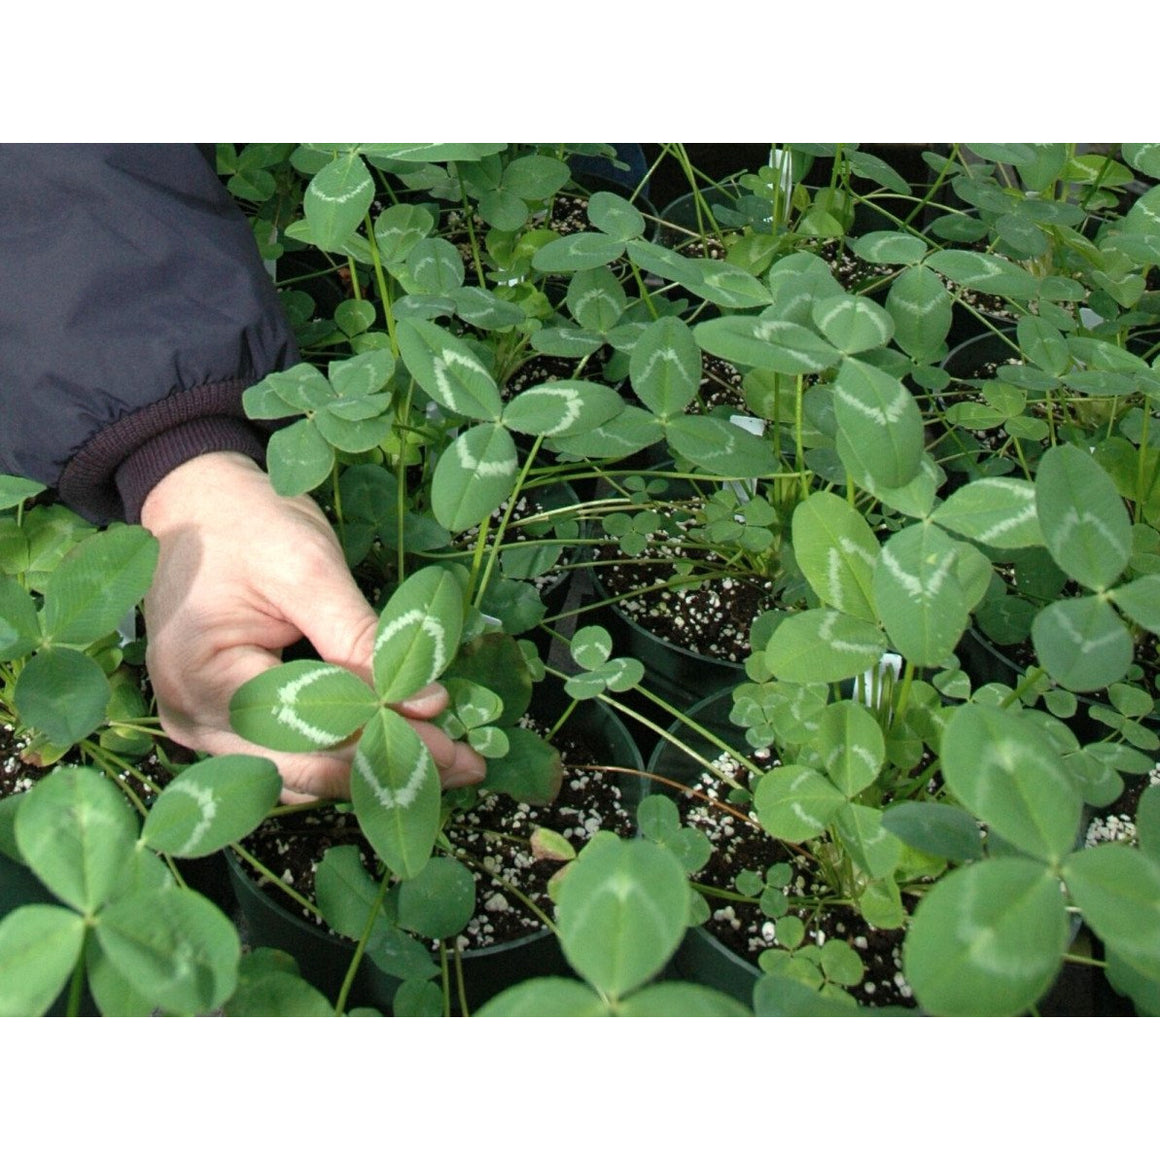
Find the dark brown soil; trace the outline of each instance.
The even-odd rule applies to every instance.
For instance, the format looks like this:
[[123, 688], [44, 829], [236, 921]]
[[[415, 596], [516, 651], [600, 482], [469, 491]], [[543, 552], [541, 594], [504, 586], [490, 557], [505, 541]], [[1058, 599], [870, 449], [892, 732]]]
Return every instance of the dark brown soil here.
[[[820, 946], [828, 940], [841, 939], [857, 952], [865, 967], [861, 984], [848, 988], [863, 1006], [917, 1006], [900, 968], [904, 929], [883, 930], [870, 926], [851, 906], [842, 904], [813, 873], [814, 862], [805, 854], [789, 847], [765, 833], [751, 814], [747, 821], [721, 808], [730, 786], [705, 771], [697, 788], [704, 797], [682, 796], [678, 801], [683, 822], [707, 833], [714, 848], [709, 862], [693, 881], [719, 891], [734, 892], [737, 873], [748, 869], [763, 875], [771, 866], [789, 863], [793, 876], [782, 892], [789, 902], [788, 913], [802, 920], [806, 928], [805, 942]], [[766, 917], [756, 899], [724, 901], [708, 897], [711, 913], [705, 928], [740, 957], [756, 966], [762, 952], [778, 947], [776, 939], [777, 920]], [[744, 806], [730, 808], [745, 815]]]
[[[475, 803], [460, 810], [450, 821], [445, 832], [455, 853], [471, 868], [476, 880], [477, 900], [476, 915], [458, 938], [460, 950], [475, 949], [519, 938], [543, 927], [535, 912], [523, 903], [524, 896], [549, 916], [553, 909], [547, 884], [563, 863], [531, 856], [532, 830], [541, 826], [564, 836], [578, 853], [596, 830], [606, 829], [626, 837], [633, 833], [634, 821], [619, 778], [594, 767], [593, 754], [581, 736], [562, 743], [567, 768], [557, 801], [547, 806], [530, 806], [500, 794], [481, 794]], [[369, 873], [378, 877], [383, 869], [362, 834], [350, 806], [331, 804], [266, 820], [242, 845], [278, 877], [307, 898], [313, 897], [315, 871], [325, 851], [334, 845], [355, 845]], [[253, 874], [267, 892], [290, 911], [321, 926], [316, 914], [298, 907], [287, 894]]]

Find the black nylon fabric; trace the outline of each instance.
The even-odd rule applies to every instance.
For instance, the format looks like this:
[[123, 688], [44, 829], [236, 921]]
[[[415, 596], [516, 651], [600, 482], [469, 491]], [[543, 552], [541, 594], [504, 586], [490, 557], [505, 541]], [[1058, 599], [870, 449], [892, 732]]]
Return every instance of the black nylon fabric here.
[[0, 469], [55, 486], [66, 463], [98, 433], [174, 392], [221, 382], [250, 383], [297, 360], [297, 349], [248, 225], [195, 144], [0, 145]]

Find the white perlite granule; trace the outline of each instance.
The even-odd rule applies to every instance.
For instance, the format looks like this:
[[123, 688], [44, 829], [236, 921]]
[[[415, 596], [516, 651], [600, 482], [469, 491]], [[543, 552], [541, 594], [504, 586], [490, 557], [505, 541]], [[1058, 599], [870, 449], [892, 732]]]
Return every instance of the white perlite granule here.
[[[1089, 825], [1085, 835], [1085, 847], [1090, 847], [1109, 842], [1121, 842], [1131, 845], [1135, 845], [1137, 837], [1135, 821], [1129, 813], [1100, 815], [1094, 818]], [[1149, 785], [1160, 785], [1160, 765], [1156, 765], [1147, 776]]]

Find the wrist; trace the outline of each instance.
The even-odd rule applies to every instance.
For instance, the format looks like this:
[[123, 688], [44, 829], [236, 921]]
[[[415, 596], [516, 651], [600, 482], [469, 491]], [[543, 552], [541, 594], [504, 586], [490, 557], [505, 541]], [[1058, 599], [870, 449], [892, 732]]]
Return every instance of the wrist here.
[[140, 506], [140, 523], [155, 535], [176, 524], [186, 522], [193, 516], [236, 513], [241, 490], [257, 481], [266, 482], [265, 471], [248, 455], [240, 451], [223, 450], [207, 452], [188, 459], [172, 468], [149, 489]]
[[144, 442], [123, 460], [115, 474], [116, 485], [124, 506], [125, 518], [130, 523], [140, 519], [145, 500], [164, 479], [186, 463], [214, 452], [233, 452], [259, 463], [264, 459], [264, 446], [255, 429], [246, 422], [231, 416], [216, 415], [191, 419]]

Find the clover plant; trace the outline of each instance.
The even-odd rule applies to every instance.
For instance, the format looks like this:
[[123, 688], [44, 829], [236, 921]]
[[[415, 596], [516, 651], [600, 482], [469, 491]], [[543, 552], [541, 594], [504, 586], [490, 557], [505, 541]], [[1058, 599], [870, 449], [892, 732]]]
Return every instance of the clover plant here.
[[146, 591], [157, 560], [157, 542], [143, 528], [118, 525], [99, 531], [57, 504], [24, 510], [24, 502], [44, 489], [28, 481], [5, 475], [0, 481], [0, 585], [0, 698], [45, 764], [50, 764], [98, 729], [114, 748], [141, 753], [149, 748], [148, 738], [136, 726], [147, 718], [145, 702], [121, 668], [127, 642], [118, 631]]
[[234, 923], [203, 895], [179, 885], [169, 865], [172, 858], [200, 857], [220, 849], [249, 832], [276, 801], [282, 785], [273, 764], [265, 759], [238, 755], [208, 759], [185, 769], [158, 795], [141, 826], [131, 804], [115, 782], [93, 767], [60, 765], [25, 793], [12, 797], [0, 823], [0, 850], [26, 865], [52, 894], [54, 902], [20, 905], [0, 921], [0, 1012], [6, 1015], [42, 1015], [67, 986], [67, 1013], [79, 1013], [86, 983], [97, 1008], [104, 1015], [205, 1014], [219, 1007], [233, 993], [241, 947]]
[[[1156, 391], [1157, 147], [962, 143], [926, 150], [929, 183], [911, 183], [869, 145], [773, 143], [767, 165], [710, 185], [678, 144], [659, 148], [687, 179], [694, 209], [672, 242], [633, 190], [590, 192], [580, 223], [558, 227], [552, 210], [582, 183], [571, 160], [613, 156], [610, 146], [474, 144], [220, 145], [218, 167], [272, 263], [305, 361], [247, 390], [246, 414], [273, 425], [268, 471], [281, 494], [316, 494], [379, 615], [370, 682], [319, 660], [291, 660], [244, 685], [230, 705], [233, 727], [253, 743], [301, 753], [348, 743], [354, 754], [351, 807], [386, 872], [376, 880], [349, 846], [330, 851], [318, 871], [318, 910], [365, 955], [400, 980], [395, 1014], [449, 1011], [427, 943], [458, 931], [475, 905], [471, 873], [442, 849], [441, 829], [464, 793], [442, 794], [431, 756], [393, 705], [436, 678], [453, 701], [439, 724], [488, 756], [488, 789], [546, 801], [560, 784], [560, 754], [519, 723], [544, 672], [575, 700], [598, 698], [662, 736], [672, 708], [648, 690], [639, 661], [614, 656], [610, 637], [585, 622], [546, 659], [523, 636], [543, 623], [546, 608], [529, 582], [600, 536], [631, 553], [676, 528], [674, 507], [690, 497], [679, 534], [695, 554], [663, 586], [719, 575], [772, 577], [783, 604], [751, 625], [752, 656], [733, 696], [733, 721], [780, 758], [746, 798], [768, 832], [811, 853], [834, 892], [877, 926], [906, 928], [905, 971], [925, 1012], [1013, 1014], [1035, 1006], [1052, 982], [1080, 920], [1105, 944], [1107, 975], [1145, 1011], [1159, 1007], [1157, 791], [1140, 798], [1138, 845], [1076, 849], [1084, 806], [1107, 803], [1160, 747], [1143, 663], [1160, 627], [1160, 462], [1151, 413]], [[210, 904], [178, 886], [174, 859], [239, 841], [278, 796], [272, 765], [238, 757], [192, 765], [156, 798], [140, 829], [114, 778], [66, 765], [0, 810], [4, 853], [29, 865], [58, 901], [13, 912], [0, 925], [0, 1003], [17, 1014], [45, 1010], [65, 985], [76, 1010], [83, 976], [103, 1012], [343, 1013], [271, 951], [239, 959], [236, 938]], [[152, 721], [118, 632], [151, 580], [157, 545], [138, 528], [93, 529], [19, 480], [0, 477], [0, 708], [46, 765], [76, 746], [109, 773], [149, 747]], [[648, 799], [637, 843], [601, 836], [563, 864], [552, 922], [576, 978], [528, 981], [489, 1002], [490, 1014], [740, 1014], [746, 1010], [703, 988], [654, 980], [705, 903], [687, 884], [707, 852], [664, 804]], [[849, 1014], [856, 967], [838, 943], [816, 948], [784, 911], [779, 868], [739, 873], [736, 892], [778, 913], [779, 946], [765, 956], [751, 1007], [758, 1015]], [[943, 364], [963, 325], [999, 331], [1010, 356], [988, 381], [957, 380]], [[1010, 683], [970, 674], [964, 645], [976, 628], [998, 643], [1030, 645]], [[723, 359], [741, 373], [740, 400], [710, 407], [700, 393], [705, 357]], [[541, 360], [567, 368], [554, 379], [520, 387]], [[853, 281], [840, 282], [833, 253], [862, 263]], [[551, 487], [575, 484], [584, 496], [547, 502]]]

